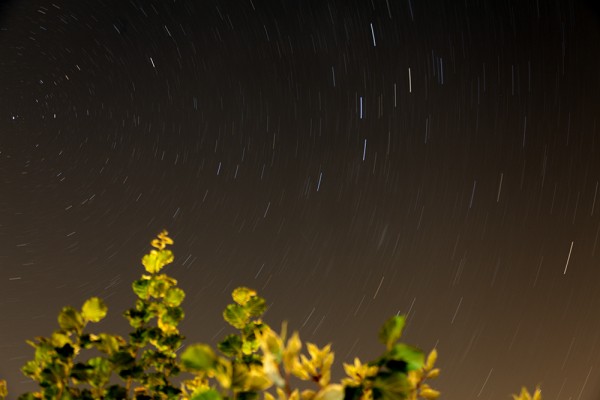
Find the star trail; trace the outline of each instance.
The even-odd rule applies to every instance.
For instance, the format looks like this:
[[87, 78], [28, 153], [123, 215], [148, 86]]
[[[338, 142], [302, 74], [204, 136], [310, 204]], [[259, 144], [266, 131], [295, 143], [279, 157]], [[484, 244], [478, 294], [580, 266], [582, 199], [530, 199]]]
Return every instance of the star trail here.
[[24, 340], [52, 333], [62, 305], [80, 306], [87, 297], [98, 296], [106, 300], [110, 314], [96, 329], [126, 335], [129, 326], [120, 313], [135, 302], [130, 283], [143, 272], [140, 259], [157, 233], [166, 228], [174, 239], [175, 262], [167, 270], [187, 293], [181, 330], [188, 345], [199, 341], [215, 344], [229, 331], [220, 314], [235, 286], [249, 286], [268, 300], [267, 321], [276, 331], [284, 320], [306, 341], [334, 345], [334, 380], [343, 377], [342, 362], [375, 359], [384, 348], [377, 341], [378, 328], [390, 315], [408, 316], [403, 341], [439, 353], [440, 377], [433, 384], [446, 399], [508, 399], [511, 393], [540, 384], [546, 400], [593, 400], [600, 396], [600, 206], [600, 14], [594, 2], [559, 0], [446, 1], [382, 0], [203, 0], [14, 0], [0, 5], [0, 313], [0, 377], [7, 379], [11, 397], [35, 388], [18, 370], [34, 353]]

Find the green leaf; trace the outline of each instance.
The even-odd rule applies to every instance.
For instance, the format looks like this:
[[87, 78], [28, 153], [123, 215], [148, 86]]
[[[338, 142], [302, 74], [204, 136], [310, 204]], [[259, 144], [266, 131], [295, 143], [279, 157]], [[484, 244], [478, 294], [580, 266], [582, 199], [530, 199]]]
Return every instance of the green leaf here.
[[150, 254], [146, 254], [142, 259], [142, 262], [147, 272], [154, 274], [159, 272], [164, 266], [174, 261], [174, 257], [172, 251], [168, 250], [151, 250]]
[[186, 348], [186, 349], [181, 356], [181, 362], [186, 369], [196, 371], [207, 371], [215, 367], [217, 358], [210, 346], [203, 344], [195, 344]]
[[248, 301], [253, 297], [256, 296], [256, 292], [253, 290], [246, 287], [237, 287], [232, 293], [232, 297], [234, 301], [238, 304], [242, 306], [245, 306]]
[[227, 336], [226, 335], [225, 339], [220, 342], [217, 346], [220, 351], [225, 355], [231, 357], [235, 357], [240, 352], [242, 345], [242, 340], [239, 336], [234, 334], [231, 334]]
[[265, 312], [267, 307], [265, 299], [261, 297], [256, 296], [249, 299], [244, 308], [245, 308], [248, 313], [251, 317], [259, 317]]
[[424, 364], [425, 358], [424, 354], [420, 349], [401, 343], [400, 343], [393, 346], [392, 350], [388, 353], [387, 357], [392, 360], [399, 361], [404, 361], [407, 365], [407, 371], [416, 370], [422, 368]]
[[50, 337], [51, 342], [54, 347], [61, 347], [68, 343], [71, 343], [69, 336], [65, 334], [58, 331], [52, 333], [51, 338]]
[[35, 354], [34, 358], [36, 362], [42, 364], [51, 361], [53, 357], [56, 353], [55, 349], [50, 345], [46, 343], [40, 343], [35, 345]]
[[58, 321], [59, 325], [63, 330], [68, 331], [72, 331], [74, 330], [78, 332], [83, 328], [84, 321], [80, 313], [73, 308], [68, 306], [63, 308], [58, 317]]
[[53, 363], [42, 369], [41, 374], [42, 379], [51, 383], [55, 385], [60, 382], [64, 381], [66, 371], [64, 365], [57, 363]]
[[166, 307], [165, 312], [160, 316], [161, 323], [171, 328], [175, 328], [180, 321], [184, 318], [184, 313], [180, 307]]
[[28, 377], [34, 380], [38, 380], [37, 379], [41, 370], [37, 362], [35, 361], [28, 361], [21, 369], [22, 373]]
[[214, 389], [208, 389], [191, 397], [191, 400], [221, 400], [222, 398], [218, 391]]
[[409, 390], [409, 385], [405, 374], [397, 373], [391, 374], [380, 374], [374, 379], [372, 392], [374, 400], [403, 400], [407, 398]]
[[125, 343], [124, 339], [119, 336], [104, 333], [98, 334], [99, 340], [94, 344], [99, 351], [109, 355], [111, 355], [118, 351], [119, 345]]
[[92, 297], [86, 301], [83, 305], [81, 314], [85, 321], [98, 322], [104, 318], [107, 314], [108, 309], [106, 305], [103, 300], [97, 297]]
[[260, 345], [257, 339], [249, 340], [251, 339], [244, 341], [242, 345], [242, 352], [244, 355], [248, 355], [252, 354], [257, 351]]
[[111, 373], [110, 363], [107, 359], [100, 357], [94, 357], [87, 362], [91, 369], [89, 372], [89, 382], [91, 386], [96, 388], [104, 386], [109, 380]]
[[148, 291], [150, 283], [150, 279], [137, 279], [139, 280], [134, 281], [132, 285], [132, 288], [135, 294], [141, 299], [148, 299], [149, 296]]
[[154, 276], [151, 282], [149, 288], [149, 293], [151, 297], [158, 298], [163, 298], [166, 294], [167, 290], [171, 288], [171, 283], [166, 279], [164, 279], [165, 275]]
[[386, 321], [382, 327], [379, 333], [379, 340], [385, 345], [389, 351], [395, 343], [401, 338], [402, 332], [405, 325], [405, 316], [395, 316]]
[[161, 336], [158, 341], [158, 344], [167, 348], [172, 349], [176, 349], [180, 347], [184, 337], [178, 334], [172, 334], [170, 335], [161, 335]]
[[167, 290], [165, 297], [165, 303], [170, 306], [179, 306], [183, 301], [185, 297], [185, 293], [182, 289], [174, 287], [171, 288]]
[[343, 400], [345, 396], [344, 387], [339, 384], [332, 384], [323, 388], [318, 392], [314, 398], [314, 400]]
[[245, 308], [237, 304], [229, 304], [226, 308], [223, 313], [224, 318], [229, 324], [238, 329], [242, 329], [248, 323], [249, 316]]

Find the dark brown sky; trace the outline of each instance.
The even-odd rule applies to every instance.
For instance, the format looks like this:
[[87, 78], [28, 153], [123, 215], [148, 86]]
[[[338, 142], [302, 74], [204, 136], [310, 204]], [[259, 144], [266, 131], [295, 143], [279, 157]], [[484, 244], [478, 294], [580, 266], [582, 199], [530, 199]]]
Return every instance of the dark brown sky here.
[[404, 340], [427, 351], [437, 345], [442, 374], [435, 385], [446, 399], [507, 399], [522, 386], [542, 385], [545, 400], [594, 400], [600, 397], [600, 186], [600, 22], [593, 5], [568, 1], [424, 1], [410, 0], [312, 1], [70, 0], [59, 2], [28, 0], [5, 3], [0, 20], [0, 356], [0, 375], [8, 379], [12, 397], [33, 388], [17, 370], [34, 355], [24, 340], [51, 333], [62, 305], [80, 306], [87, 297], [100, 296], [109, 303], [109, 317], [97, 329], [125, 334], [128, 325], [119, 313], [134, 302], [129, 283], [143, 272], [139, 260], [155, 233], [166, 227], [175, 239], [176, 263], [168, 269], [187, 293], [183, 329], [188, 344], [198, 341], [214, 343], [226, 333], [220, 314], [233, 287], [244, 285], [256, 288], [270, 303], [266, 321], [276, 328], [284, 319], [307, 340], [322, 344], [333, 342], [339, 379], [343, 360], [375, 358], [382, 349], [375, 339], [381, 322], [398, 312], [409, 315]]

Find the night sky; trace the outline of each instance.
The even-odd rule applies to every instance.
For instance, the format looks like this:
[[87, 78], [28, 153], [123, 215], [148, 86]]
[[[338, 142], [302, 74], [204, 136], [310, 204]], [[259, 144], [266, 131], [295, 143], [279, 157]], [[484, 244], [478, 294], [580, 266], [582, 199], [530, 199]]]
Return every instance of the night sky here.
[[11, 397], [36, 388], [18, 370], [34, 353], [24, 341], [57, 330], [56, 317], [63, 305], [79, 306], [92, 295], [104, 298], [109, 306], [109, 318], [90, 328], [125, 335], [130, 328], [121, 313], [135, 302], [130, 283], [144, 272], [139, 258], [149, 250], [149, 241], [164, 227], [174, 239], [175, 262], [167, 270], [187, 293], [181, 330], [188, 344], [201, 341], [214, 344], [229, 331], [220, 315], [236, 286], [256, 288], [270, 305], [265, 320], [278, 331], [283, 319], [306, 340], [322, 345], [332, 342], [336, 354], [335, 379], [343, 377], [342, 362], [373, 359], [385, 349], [376, 339], [380, 325], [397, 312], [409, 316], [403, 340], [427, 351], [437, 346], [441, 376], [431, 383], [447, 399], [508, 399], [524, 385], [531, 390], [540, 383], [546, 400], [596, 400], [600, 394], [600, 19], [594, 2], [535, 0], [360, 0], [59, 0], [3, 1], [0, 15], [0, 375], [8, 380]]

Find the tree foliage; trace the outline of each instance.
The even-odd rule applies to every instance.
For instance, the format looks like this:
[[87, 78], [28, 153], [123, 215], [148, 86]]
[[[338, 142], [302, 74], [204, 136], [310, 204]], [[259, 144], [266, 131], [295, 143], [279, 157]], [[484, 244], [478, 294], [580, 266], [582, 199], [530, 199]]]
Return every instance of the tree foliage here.
[[[177, 329], [185, 314], [180, 306], [185, 297], [184, 291], [176, 285], [178, 281], [160, 271], [174, 261], [174, 255], [167, 247], [174, 242], [164, 230], [151, 242], [152, 250], [141, 259], [146, 272], [131, 285], [137, 298], [133, 307], [123, 313], [131, 328], [127, 339], [113, 334], [88, 332], [88, 324], [101, 321], [109, 311], [101, 298], [93, 297], [84, 302], [81, 308], [64, 307], [58, 315], [58, 329], [49, 337], [38, 337], [28, 342], [34, 349], [34, 358], [22, 367], [22, 372], [40, 385], [38, 390], [20, 395], [19, 400], [131, 399], [140, 400], [269, 400], [429, 400], [439, 398], [440, 392], [430, 387], [429, 380], [436, 378], [441, 371], [435, 367], [438, 352], [434, 348], [426, 357], [420, 349], [400, 342], [405, 322], [404, 316], [395, 316], [386, 321], [380, 331], [379, 338], [386, 348], [379, 358], [365, 363], [355, 357], [353, 364], [343, 364], [347, 376], [338, 383], [331, 383], [331, 370], [334, 360], [331, 344], [322, 347], [307, 342], [305, 349], [297, 331], [288, 337], [286, 322], [278, 334], [261, 319], [267, 307], [264, 299], [254, 290], [244, 287], [236, 288], [232, 294], [233, 303], [226, 306], [222, 318], [238, 332], [225, 336], [215, 350], [206, 344], [198, 343], [186, 347], [179, 357], [177, 353], [185, 339]], [[516, 400], [541, 400], [541, 392], [538, 387], [532, 397], [524, 387]], [[301, 391], [294, 388], [292, 378], [313, 383], [315, 388]], [[0, 379], [0, 400], [7, 396], [6, 382]], [[187, 376], [177, 387], [173, 382], [173, 377], [183, 373]], [[94, 348], [98, 356], [86, 358], [83, 352]]]

